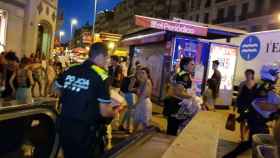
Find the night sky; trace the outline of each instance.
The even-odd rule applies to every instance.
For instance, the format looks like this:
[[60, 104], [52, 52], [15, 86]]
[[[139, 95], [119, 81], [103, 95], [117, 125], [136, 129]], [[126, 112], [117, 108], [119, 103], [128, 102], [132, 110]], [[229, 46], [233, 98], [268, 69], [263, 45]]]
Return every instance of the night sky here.
[[[63, 37], [63, 41], [66, 41], [70, 39], [70, 22], [72, 18], [76, 18], [78, 21], [78, 27], [84, 25], [88, 20], [90, 23], [91, 24], [93, 20], [93, 1], [95, 0], [59, 0], [59, 10], [63, 10], [64, 12], [64, 23], [61, 29], [62, 30], [66, 32], [65, 36]], [[97, 8], [97, 12], [103, 10], [108, 9], [110, 10], [120, 2], [122, 0], [98, 0]]]

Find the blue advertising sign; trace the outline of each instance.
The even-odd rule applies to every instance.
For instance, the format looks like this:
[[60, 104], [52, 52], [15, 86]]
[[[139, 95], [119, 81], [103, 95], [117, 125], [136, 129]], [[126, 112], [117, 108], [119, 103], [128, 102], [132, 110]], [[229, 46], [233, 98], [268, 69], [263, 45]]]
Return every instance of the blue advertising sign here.
[[198, 41], [197, 39], [185, 38], [176, 38], [174, 43], [175, 45], [173, 53], [172, 61], [172, 65], [177, 65], [182, 57], [191, 57], [195, 58], [196, 57], [196, 53], [198, 48]]
[[178, 65], [182, 57], [190, 57], [194, 58], [196, 64], [200, 64], [207, 65], [207, 60], [209, 52], [209, 43], [200, 41], [197, 39], [196, 39], [188, 37], [184, 38], [175, 38], [172, 60], [172, 65]]
[[181, 38], [183, 37], [177, 37], [174, 42], [174, 46], [172, 60], [172, 70], [177, 70], [175, 69], [179, 67], [179, 65], [181, 58], [186, 57], [192, 57], [194, 60], [196, 65], [195, 67], [193, 88], [195, 88], [196, 94], [199, 95], [202, 93], [203, 80], [205, 69], [208, 63], [209, 52], [210, 44], [207, 42], [201, 41], [197, 39], [191, 37], [187, 37]]
[[240, 54], [243, 59], [247, 61], [253, 60], [253, 59], [257, 57], [260, 52], [261, 48], [261, 43], [258, 37], [254, 36], [249, 36], [245, 38], [242, 42], [240, 48]]

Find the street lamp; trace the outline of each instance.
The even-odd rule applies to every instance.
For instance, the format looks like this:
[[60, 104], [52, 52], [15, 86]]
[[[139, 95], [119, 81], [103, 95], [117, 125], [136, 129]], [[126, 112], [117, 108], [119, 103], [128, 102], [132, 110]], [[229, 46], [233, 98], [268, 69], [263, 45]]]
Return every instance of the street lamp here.
[[62, 38], [65, 34], [65, 32], [64, 31], [60, 31], [59, 33], [59, 37], [60, 43]]
[[95, 30], [96, 14], [97, 10], [97, 6], [98, 0], [92, 0], [94, 1], [93, 6], [93, 20], [92, 33], [93, 37], [94, 36]]
[[77, 25], [78, 23], [77, 19], [72, 19], [71, 22], [71, 38], [73, 35], [73, 27]]

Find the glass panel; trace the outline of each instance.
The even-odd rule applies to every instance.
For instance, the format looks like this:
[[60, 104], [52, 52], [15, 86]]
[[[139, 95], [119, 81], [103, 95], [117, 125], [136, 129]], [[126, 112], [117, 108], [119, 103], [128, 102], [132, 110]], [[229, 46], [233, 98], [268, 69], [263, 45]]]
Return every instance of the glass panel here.
[[5, 43], [6, 45], [6, 38], [7, 22], [7, 12], [5, 11], [0, 9], [0, 54], [3, 50], [4, 52]]

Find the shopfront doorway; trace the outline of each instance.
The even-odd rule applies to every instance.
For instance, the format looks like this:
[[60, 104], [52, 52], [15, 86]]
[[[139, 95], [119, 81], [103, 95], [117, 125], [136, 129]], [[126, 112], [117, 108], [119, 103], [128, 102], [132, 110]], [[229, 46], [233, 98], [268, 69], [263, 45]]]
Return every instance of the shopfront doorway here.
[[51, 48], [51, 44], [53, 32], [52, 27], [47, 21], [40, 21], [40, 23], [38, 25], [37, 45], [36, 53], [37, 53], [36, 55], [40, 56], [42, 58], [46, 57], [47, 58], [49, 56]]

